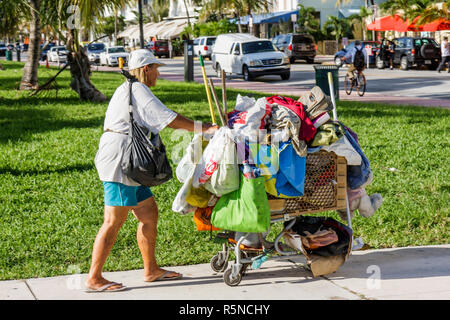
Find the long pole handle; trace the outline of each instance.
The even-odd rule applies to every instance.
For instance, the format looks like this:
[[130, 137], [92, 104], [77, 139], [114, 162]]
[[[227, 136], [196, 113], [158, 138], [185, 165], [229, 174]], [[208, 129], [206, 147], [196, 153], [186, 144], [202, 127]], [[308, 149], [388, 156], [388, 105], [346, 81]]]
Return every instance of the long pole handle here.
[[228, 124], [227, 107], [227, 102], [226, 83], [226, 74], [224, 70], [222, 68], [221, 72], [222, 88], [222, 97], [223, 111], [225, 118]]
[[333, 107], [333, 119], [334, 121], [338, 121], [337, 114], [336, 104], [335, 97], [333, 80], [331, 72], [328, 72], [328, 79], [330, 91], [330, 96], [332, 101]]
[[216, 120], [213, 108], [210, 90], [208, 85], [207, 78], [204, 65], [202, 56], [200, 54], [200, 63], [202, 71], [203, 78], [204, 80], [204, 84], [207, 95], [210, 111], [211, 117], [213, 124], [216, 124]]
[[220, 107], [220, 104], [218, 99], [217, 94], [214, 87], [213, 81], [210, 77], [209, 79], [209, 83], [211, 88], [211, 90], [214, 100], [215, 104], [217, 108], [222, 125], [223, 126], [227, 125], [226, 124], [222, 111]]

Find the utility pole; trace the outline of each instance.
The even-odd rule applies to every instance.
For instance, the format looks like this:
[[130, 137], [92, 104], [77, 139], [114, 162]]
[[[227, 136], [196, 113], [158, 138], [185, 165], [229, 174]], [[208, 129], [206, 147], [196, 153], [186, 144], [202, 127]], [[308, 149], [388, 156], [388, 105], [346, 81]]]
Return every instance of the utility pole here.
[[144, 40], [143, 23], [142, 6], [142, 0], [138, 0], [138, 5], [139, 17], [139, 21], [140, 39], [140, 46], [142, 50], [144, 47]]

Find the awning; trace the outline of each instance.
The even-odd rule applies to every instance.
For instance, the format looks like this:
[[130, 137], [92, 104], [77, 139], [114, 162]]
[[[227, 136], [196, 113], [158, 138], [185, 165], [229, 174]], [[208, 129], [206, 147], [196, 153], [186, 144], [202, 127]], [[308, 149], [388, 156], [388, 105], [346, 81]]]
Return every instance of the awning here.
[[[411, 31], [407, 29], [409, 28], [411, 24], [407, 22], [404, 21], [399, 15], [395, 15], [393, 16], [389, 15], [389, 16], [382, 17], [375, 19], [375, 21], [370, 24], [367, 25], [367, 30], [380, 31], [397, 31], [402, 32]], [[415, 30], [410, 30], [413, 31]]]
[[165, 29], [158, 35], [158, 39], [165, 39], [170, 40], [175, 38], [179, 36], [180, 34], [188, 24], [188, 20], [174, 20], [172, 21], [171, 22], [167, 24]]
[[[287, 11], [271, 13], [259, 14], [252, 15], [253, 19], [253, 24], [275, 23], [277, 23], [281, 20], [282, 22], [286, 22], [291, 21], [291, 15], [296, 13], [298, 17], [299, 10], [294, 10], [292, 11]], [[240, 18], [240, 23], [244, 25], [245, 25], [249, 24], [249, 20], [250, 16], [245, 16]]]
[[421, 16], [417, 16], [412, 22], [404, 21], [398, 14], [393, 16], [387, 16], [378, 18], [372, 23], [366, 26], [368, 30], [381, 31], [395, 31], [402, 32], [413, 31], [417, 32], [426, 31], [431, 32], [443, 30], [450, 30], [450, 21], [444, 19], [440, 19], [433, 22], [422, 25], [418, 25], [417, 22]]
[[139, 32], [139, 25], [131, 25], [124, 30], [119, 33], [118, 34], [118, 38], [127, 38], [131, 36], [133, 33], [134, 35], [136, 31]]
[[338, 18], [347, 18], [352, 15], [355, 14], [359, 15], [360, 13], [360, 8], [342, 8], [344, 9], [339, 9], [338, 16]]

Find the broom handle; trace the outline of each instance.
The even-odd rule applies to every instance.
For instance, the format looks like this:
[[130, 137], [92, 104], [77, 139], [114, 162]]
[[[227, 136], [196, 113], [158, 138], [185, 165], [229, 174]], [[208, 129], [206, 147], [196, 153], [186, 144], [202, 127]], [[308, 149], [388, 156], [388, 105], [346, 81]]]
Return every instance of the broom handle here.
[[222, 95], [223, 111], [225, 119], [227, 122], [228, 124], [227, 107], [227, 103], [226, 84], [226, 75], [224, 70], [222, 68], [221, 72], [222, 88]]
[[221, 110], [217, 95], [217, 94], [214, 87], [213, 81], [210, 77], [209, 79], [209, 83], [211, 88], [211, 90], [214, 100], [215, 104], [217, 108], [222, 125], [223, 126], [225, 126], [226, 125], [222, 110]]
[[213, 105], [212, 107], [211, 92], [210, 94], [208, 83], [202, 56], [200, 54], [200, 63], [202, 71], [203, 78], [204, 80], [204, 84], [207, 95], [210, 111], [213, 124], [216, 124], [216, 119], [214, 114]]

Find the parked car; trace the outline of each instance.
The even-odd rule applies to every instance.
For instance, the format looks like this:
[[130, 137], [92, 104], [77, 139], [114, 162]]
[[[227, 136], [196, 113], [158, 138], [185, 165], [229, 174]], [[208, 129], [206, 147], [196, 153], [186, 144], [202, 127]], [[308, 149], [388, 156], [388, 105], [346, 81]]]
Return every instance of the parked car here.
[[[361, 41], [361, 42], [365, 48], [370, 47], [372, 48], [372, 55], [369, 55], [369, 65], [374, 65], [376, 62], [376, 56], [380, 48], [380, 42], [378, 41]], [[341, 58], [346, 55], [346, 53], [353, 49], [355, 46], [355, 41], [353, 41], [346, 47], [336, 53], [334, 57], [335, 64], [340, 67], [343, 65]]]
[[4, 43], [0, 43], [0, 56], [4, 56], [6, 55], [6, 51], [8, 50], [5, 44]]
[[100, 53], [100, 64], [103, 65], [114, 66], [118, 66], [118, 58], [121, 57], [124, 59], [124, 64], [126, 65], [128, 61], [129, 55], [130, 54], [124, 50], [126, 49], [122, 46], [114, 46], [112, 47], [106, 48], [105, 52]]
[[222, 68], [226, 74], [233, 74], [242, 75], [247, 82], [256, 77], [266, 75], [280, 75], [283, 80], [289, 79], [290, 75], [290, 64], [289, 57], [282, 52], [278, 51], [271, 41], [267, 39], [261, 39], [249, 34], [222, 34], [217, 37], [212, 53], [212, 66], [220, 77]]
[[41, 49], [40, 51], [41, 53], [41, 61], [45, 61], [47, 58], [47, 54], [50, 49], [56, 44], [52, 43], [46, 43], [48, 44], [44, 44], [40, 45]]
[[53, 46], [48, 52], [47, 51], [48, 59], [50, 62], [66, 62], [67, 60], [67, 55], [69, 52], [66, 48], [65, 46]]
[[154, 55], [159, 57], [164, 56], [167, 58], [170, 56], [169, 48], [167, 40], [157, 40], [155, 41], [150, 41], [146, 48], [151, 51]]
[[195, 38], [193, 43], [194, 47], [194, 55], [196, 56], [200, 56], [200, 55], [211, 60], [212, 47], [214, 46], [217, 37], [215, 36], [204, 36], [196, 39]]
[[[417, 67], [426, 65], [430, 70], [435, 70], [441, 61], [441, 51], [440, 47], [433, 38], [411, 37], [402, 37], [393, 39], [394, 45], [394, 50], [393, 65], [400, 65], [401, 70], [407, 70], [413, 66]], [[376, 61], [377, 68], [382, 69], [389, 66], [389, 62], [386, 56], [385, 45], [384, 42]]]
[[290, 62], [294, 63], [296, 59], [301, 59], [306, 60], [307, 63], [313, 63], [316, 55], [317, 50], [317, 46], [312, 35], [304, 33], [299, 34], [283, 34], [276, 36], [272, 39], [273, 44], [281, 51], [283, 52], [290, 58]]
[[100, 61], [100, 54], [103, 52], [105, 52], [106, 48], [105, 44], [101, 43], [93, 43], [85, 45], [86, 53], [90, 62], [99, 63]]

